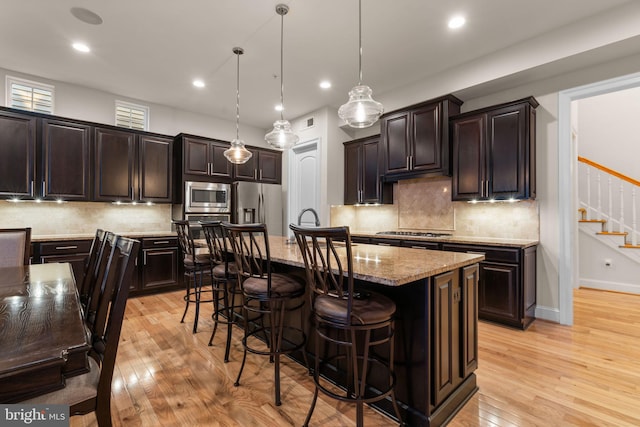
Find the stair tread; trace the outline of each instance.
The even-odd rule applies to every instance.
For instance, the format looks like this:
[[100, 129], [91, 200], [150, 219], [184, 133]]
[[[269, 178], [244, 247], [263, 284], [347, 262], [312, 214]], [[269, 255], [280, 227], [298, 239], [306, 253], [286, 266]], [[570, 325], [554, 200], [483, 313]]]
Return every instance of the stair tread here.
[[608, 221], [604, 220], [579, 220], [579, 222], [584, 223], [605, 223]]
[[628, 235], [628, 232], [611, 232], [601, 231], [603, 232], [598, 232], [595, 234], [602, 235], [611, 235], [624, 236]]
[[624, 244], [626, 245], [620, 245], [620, 248], [635, 249], [640, 249], [640, 245]]

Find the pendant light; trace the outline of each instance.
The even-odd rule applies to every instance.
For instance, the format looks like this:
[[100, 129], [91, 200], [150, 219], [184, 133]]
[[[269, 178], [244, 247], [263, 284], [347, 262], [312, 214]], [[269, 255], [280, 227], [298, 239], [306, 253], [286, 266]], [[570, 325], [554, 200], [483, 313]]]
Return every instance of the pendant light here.
[[283, 150], [287, 150], [295, 145], [299, 141], [299, 137], [292, 131], [290, 122], [283, 118], [284, 103], [283, 96], [284, 91], [283, 74], [283, 26], [284, 16], [289, 12], [289, 6], [282, 4], [278, 4], [275, 9], [277, 14], [281, 16], [281, 59], [280, 63], [281, 67], [280, 74], [281, 83], [280, 88], [280, 119], [274, 122], [273, 129], [265, 135], [266, 142], [275, 149]]
[[349, 93], [349, 101], [340, 107], [338, 113], [339, 117], [347, 123], [350, 127], [357, 128], [364, 128], [369, 127], [377, 121], [384, 111], [382, 104], [372, 99], [372, 91], [370, 87], [362, 84], [362, 37], [361, 0], [359, 0], [359, 80], [358, 85], [353, 87]]
[[231, 141], [231, 147], [223, 152], [229, 162], [236, 164], [244, 164], [252, 157], [252, 153], [248, 150], [246, 148], [243, 140], [239, 139], [239, 84], [239, 58], [245, 51], [239, 47], [234, 47], [233, 52], [237, 57], [237, 80], [236, 103], [236, 138]]

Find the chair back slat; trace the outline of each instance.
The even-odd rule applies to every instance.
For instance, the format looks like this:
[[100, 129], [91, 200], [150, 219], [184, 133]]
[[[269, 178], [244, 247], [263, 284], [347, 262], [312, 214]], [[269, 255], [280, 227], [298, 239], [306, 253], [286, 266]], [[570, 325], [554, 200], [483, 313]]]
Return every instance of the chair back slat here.
[[267, 228], [265, 224], [232, 224], [224, 221], [222, 224], [226, 231], [232, 252], [233, 252], [235, 261], [239, 276], [243, 279], [251, 277], [268, 279], [268, 288], [271, 289], [271, 285], [270, 256]]
[[200, 222], [205, 237], [211, 258], [213, 263], [220, 265], [221, 264], [226, 264], [227, 258], [227, 251], [226, 234], [221, 222], [222, 221], [213, 221], [209, 222]]
[[291, 223], [290, 228], [293, 232], [304, 261], [308, 287], [311, 291], [310, 296], [323, 294], [348, 301], [348, 319], [351, 315], [351, 309], [354, 292], [353, 265], [350, 233], [348, 227], [311, 228], [297, 226]]
[[100, 301], [101, 288], [104, 283], [104, 279], [107, 272], [109, 260], [112, 250], [115, 245], [118, 236], [112, 232], [107, 231], [104, 236], [104, 240], [99, 252], [93, 279], [88, 290], [87, 297], [84, 308], [84, 318], [89, 330], [93, 331], [96, 319], [96, 314]]
[[175, 225], [179, 244], [184, 256], [190, 256], [195, 258], [195, 245], [190, 231], [189, 222], [185, 220], [174, 220], [173, 223]]
[[83, 280], [79, 287], [79, 291], [81, 303], [85, 308], [94, 284], [95, 284], [99, 261], [99, 257], [103, 249], [105, 242], [106, 232], [101, 229], [97, 229], [90, 250], [89, 255], [86, 261]]

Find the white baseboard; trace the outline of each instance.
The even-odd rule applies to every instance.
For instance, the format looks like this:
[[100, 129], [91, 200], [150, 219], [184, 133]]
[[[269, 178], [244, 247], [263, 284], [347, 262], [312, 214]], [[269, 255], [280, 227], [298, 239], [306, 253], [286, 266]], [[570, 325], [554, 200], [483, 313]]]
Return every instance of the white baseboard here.
[[640, 284], [624, 283], [615, 282], [611, 282], [596, 280], [583, 279], [579, 279], [580, 287], [602, 290], [620, 292], [636, 294], [640, 294]]
[[541, 319], [551, 321], [556, 323], [560, 323], [560, 314], [559, 309], [556, 308], [546, 307], [538, 305], [536, 306], [535, 315], [537, 319]]

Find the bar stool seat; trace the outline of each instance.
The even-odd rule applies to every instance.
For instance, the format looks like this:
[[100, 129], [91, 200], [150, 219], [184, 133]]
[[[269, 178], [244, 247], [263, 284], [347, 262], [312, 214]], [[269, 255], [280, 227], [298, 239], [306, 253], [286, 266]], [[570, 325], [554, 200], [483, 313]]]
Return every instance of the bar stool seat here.
[[270, 290], [267, 280], [261, 278], [249, 277], [243, 282], [243, 287], [245, 294], [258, 298], [262, 297], [271, 299], [276, 298], [293, 298], [301, 296], [305, 293], [304, 285], [297, 280], [290, 276], [274, 273], [272, 273]]
[[315, 314], [319, 317], [327, 321], [346, 325], [350, 323], [365, 325], [370, 324], [374, 324], [386, 321], [394, 315], [396, 307], [394, 302], [383, 295], [375, 293], [367, 293], [366, 298], [362, 299], [354, 298], [350, 316], [349, 317], [348, 301], [343, 299], [338, 299], [332, 296], [324, 295], [317, 296], [314, 303]]

